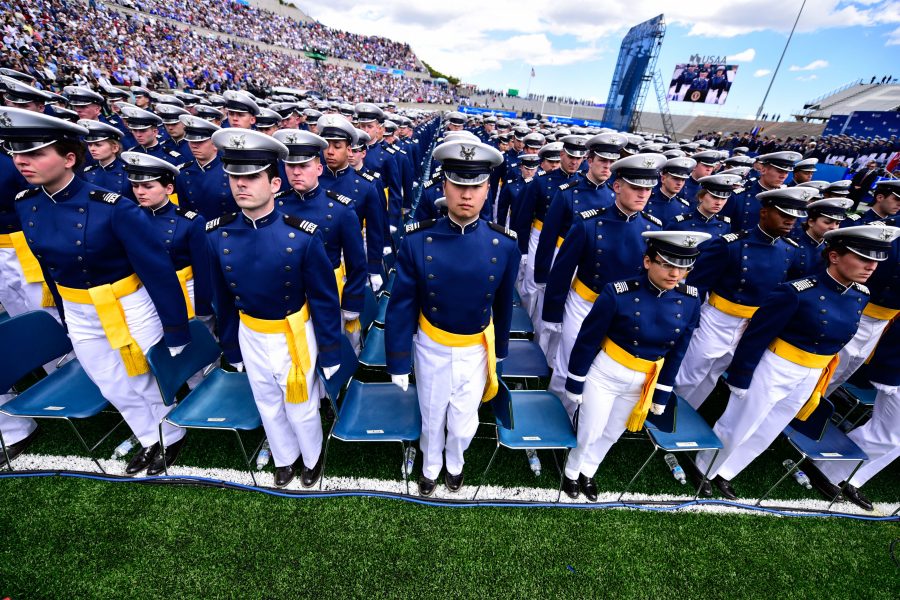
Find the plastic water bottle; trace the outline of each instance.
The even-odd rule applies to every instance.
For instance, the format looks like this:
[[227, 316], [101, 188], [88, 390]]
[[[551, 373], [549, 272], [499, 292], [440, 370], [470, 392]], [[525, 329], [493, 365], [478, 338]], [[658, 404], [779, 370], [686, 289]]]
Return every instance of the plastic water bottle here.
[[407, 448], [403, 465], [402, 474], [404, 477], [408, 477], [412, 473], [417, 453], [415, 446], [411, 446]]
[[270, 460], [271, 456], [270, 445], [267, 438], [263, 443], [263, 444], [257, 456], [256, 465], [257, 470], [263, 470]]
[[133, 435], [118, 445], [114, 450], [112, 457], [112, 459], [119, 459], [125, 456], [139, 443], [137, 438]]
[[686, 476], [676, 457], [671, 453], [664, 454], [664, 460], [671, 471], [673, 476], [680, 484], [684, 485], [687, 483]]
[[[798, 484], [808, 489], [812, 489], [812, 485], [807, 475], [801, 470], [798, 469], [791, 474]], [[788, 459], [783, 462], [783, 466], [789, 471], [794, 470], [796, 466], [793, 460]]]
[[541, 475], [541, 463], [536, 450], [530, 449], [526, 451], [527, 458], [531, 469], [537, 478]]

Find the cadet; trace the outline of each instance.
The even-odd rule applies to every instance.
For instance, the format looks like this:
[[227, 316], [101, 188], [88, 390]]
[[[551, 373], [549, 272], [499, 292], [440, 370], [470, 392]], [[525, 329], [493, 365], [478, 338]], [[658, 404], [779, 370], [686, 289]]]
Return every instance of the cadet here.
[[700, 186], [699, 179], [713, 174], [721, 159], [721, 152], [713, 150], [708, 150], [692, 153], [691, 158], [696, 162], [689, 177], [686, 179], [681, 191], [682, 196], [689, 201], [694, 201], [699, 190]]
[[787, 185], [792, 186], [799, 185], [811, 181], [816, 171], [818, 160], [817, 158], [809, 158], [798, 161], [794, 166], [792, 181]]
[[889, 222], [900, 210], [900, 180], [883, 180], [876, 183], [873, 193], [874, 199], [872, 206], [861, 216], [855, 214], [848, 217], [845, 226], [867, 224], [878, 221]]
[[226, 102], [225, 109], [229, 127], [242, 128], [251, 128], [256, 122], [256, 118], [260, 110], [258, 105], [250, 94], [242, 91], [228, 90], [223, 95]]
[[640, 431], [648, 412], [662, 414], [672, 395], [672, 385], [697, 320], [700, 303], [696, 288], [680, 283], [700, 252], [697, 246], [711, 236], [704, 233], [668, 231], [642, 233], [648, 245], [643, 255], [643, 274], [635, 278], [605, 284], [585, 319], [572, 348], [565, 385], [568, 402], [579, 408], [577, 433], [578, 445], [569, 455], [564, 471], [563, 490], [573, 499], [578, 497], [580, 491], [591, 501], [597, 501], [597, 489], [593, 477], [610, 448], [626, 429], [635, 432]]
[[686, 214], [691, 211], [692, 203], [680, 195], [686, 180], [695, 167], [696, 163], [692, 158], [682, 157], [669, 158], [661, 173], [660, 182], [647, 204], [645, 212], [658, 218], [666, 226], [673, 222], [676, 216]]
[[817, 199], [807, 204], [807, 219], [792, 231], [791, 238], [796, 241], [800, 249], [798, 272], [798, 276], [814, 275], [824, 267], [824, 258], [822, 254], [825, 233], [838, 228], [846, 218], [847, 210], [851, 207], [853, 202], [848, 198]]
[[28, 84], [9, 77], [0, 75], [0, 85], [2, 85], [2, 92], [4, 101], [6, 105], [23, 109], [44, 113], [46, 104], [50, 102], [53, 98], [50, 93], [35, 88]]
[[277, 112], [268, 108], [260, 107], [259, 109], [259, 113], [256, 117], [255, 127], [259, 131], [268, 135], [273, 135], [279, 128], [282, 121], [281, 115]]
[[402, 184], [398, 165], [394, 157], [396, 151], [383, 142], [384, 128], [383, 129], [384, 115], [382, 110], [373, 104], [367, 103], [358, 103], [355, 108], [359, 123], [359, 128], [367, 133], [370, 138], [365, 158], [365, 166], [370, 170], [379, 173], [388, 203], [388, 223], [391, 235], [395, 232], [402, 222]]
[[276, 209], [274, 196], [280, 186], [277, 176], [277, 160], [287, 158], [288, 149], [273, 137], [251, 130], [231, 128], [216, 132], [212, 139], [219, 150], [240, 212], [211, 220], [206, 227], [212, 262], [212, 278], [220, 336], [226, 359], [240, 370], [245, 368], [275, 463], [275, 486], [287, 486], [301, 466], [301, 485], [312, 488], [321, 474], [322, 430], [318, 405], [324, 391], [315, 369], [317, 362], [329, 378], [336, 372], [340, 361], [340, 307], [333, 269], [317, 226], [311, 222], [284, 214]]
[[522, 154], [517, 157], [519, 171], [506, 181], [500, 190], [498, 200], [497, 223], [507, 227], [512, 207], [517, 205], [526, 185], [531, 182], [537, 171], [541, 159], [537, 154]]
[[312, 132], [297, 130], [278, 130], [273, 137], [288, 148], [288, 156], [282, 159], [291, 189], [277, 193], [274, 199], [280, 212], [316, 224], [321, 234], [335, 277], [342, 310], [342, 316], [347, 332], [358, 338], [359, 328], [358, 319], [363, 307], [366, 278], [366, 259], [361, 230], [352, 199], [332, 191], [326, 191], [319, 184], [319, 177], [323, 169], [319, 154], [328, 147], [328, 142]]
[[239, 209], [230, 190], [228, 176], [224, 169], [215, 144], [211, 140], [211, 136], [221, 128], [197, 116], [183, 115], [179, 119], [185, 124], [185, 137], [194, 160], [179, 165], [180, 173], [175, 182], [180, 207], [199, 213], [207, 222], [218, 217], [235, 212]]
[[707, 299], [701, 308], [699, 324], [684, 359], [683, 367], [676, 378], [675, 392], [696, 409], [703, 403], [715, 387], [721, 374], [726, 370], [747, 323], [773, 289], [788, 278], [788, 274], [799, 269], [800, 255], [798, 244], [788, 237], [797, 219], [804, 216], [807, 203], [814, 195], [814, 191], [798, 187], [761, 192], [759, 198], [761, 204], [759, 224], [748, 230], [728, 234], [710, 241], [686, 282], [696, 286]]
[[753, 317], [741, 339], [727, 372], [727, 380], [731, 393], [726, 410], [712, 429], [724, 446], [713, 459], [714, 451], [698, 452], [697, 466], [702, 472], [708, 468], [714, 484], [726, 498], [733, 500], [738, 497], [730, 481], [765, 450], [794, 418], [807, 419], [824, 395], [837, 360], [837, 353], [854, 335], [868, 297], [868, 290], [863, 284], [875, 269], [878, 260], [885, 260], [891, 241], [900, 233], [899, 229], [874, 226], [863, 226], [830, 231], [825, 234], [826, 252], [826, 269], [814, 276], [778, 285]]
[[463, 485], [463, 456], [478, 428], [478, 406], [495, 396], [499, 387], [495, 363], [507, 356], [515, 278], [520, 258], [512, 231], [478, 218], [488, 192], [490, 171], [502, 162], [502, 155], [495, 149], [479, 142], [453, 141], [438, 145], [433, 157], [441, 162], [445, 176], [444, 191], [449, 215], [445, 218], [407, 224], [397, 263], [397, 273], [385, 319], [387, 367], [393, 382], [406, 391], [415, 348], [416, 386], [422, 417], [421, 448], [424, 462], [418, 490], [424, 497], [432, 494], [446, 458], [445, 485], [453, 493]]
[[99, 187], [116, 193], [134, 200], [134, 195], [124, 169], [124, 163], [120, 157], [122, 150], [121, 142], [122, 134], [117, 128], [99, 121], [82, 119], [77, 123], [90, 131], [83, 139], [95, 164], [85, 166], [82, 172], [82, 179]]
[[542, 329], [562, 333], [549, 389], [560, 397], [570, 416], [574, 416], [576, 406], [565, 399], [565, 384], [569, 355], [583, 321], [606, 283], [639, 275], [642, 268], [642, 258], [646, 245], [642, 232], [662, 229], [659, 220], [642, 212], [653, 188], [657, 184], [659, 171], [667, 160], [661, 154], [642, 154], [619, 159], [611, 167], [615, 200], [613, 205], [579, 213], [561, 247], [549, 276], [542, 311]]
[[349, 162], [350, 148], [359, 142], [357, 131], [345, 118], [332, 115], [323, 115], [317, 122], [317, 129], [321, 137], [327, 141], [328, 145], [324, 152], [326, 166], [319, 178], [319, 182], [325, 190], [351, 198], [359, 221], [365, 224], [365, 239], [369, 278], [372, 289], [376, 294], [383, 284], [382, 274], [386, 212], [380, 191], [375, 182], [376, 178], [353, 170]]
[[190, 115], [191, 113], [185, 109], [171, 104], [159, 103], [156, 106], [156, 113], [160, 118], [168, 136], [169, 145], [187, 159], [190, 155], [189, 142], [185, 136], [185, 128], [184, 123], [179, 119], [183, 115]]
[[696, 196], [696, 206], [688, 212], [677, 216], [666, 228], [672, 230], [689, 230], [709, 233], [713, 239], [731, 233], [731, 223], [730, 218], [721, 214], [722, 209], [733, 193], [734, 188], [742, 182], [739, 176], [721, 173], [700, 178], [700, 188]]
[[395, 136], [398, 126], [392, 121], [386, 118], [382, 126], [384, 131], [383, 140], [383, 144], [386, 149], [394, 151], [393, 155], [398, 168], [398, 173], [400, 177], [403, 197], [403, 207], [406, 212], [410, 209], [413, 198], [414, 179], [416, 178], [414, 167], [410, 158], [405, 151], [397, 145]]
[[89, 134], [87, 129], [50, 116], [16, 109], [6, 109], [0, 134], [14, 154], [14, 163], [31, 185], [40, 186], [19, 193], [15, 206], [28, 242], [42, 269], [54, 283], [77, 359], [104, 396], [118, 409], [142, 446], [125, 469], [131, 475], [149, 467], [148, 474], [160, 473], [176, 459], [185, 430], [163, 424], [161, 433], [167, 449], [165, 457], [160, 455], [159, 425], [167, 412], [154, 377], [149, 371], [144, 353], [162, 338], [174, 356], [190, 341], [185, 307], [176, 274], [162, 244], [136, 203], [87, 183], [74, 175], [85, 150], [79, 137]]
[[142, 152], [164, 159], [175, 165], [183, 164], [187, 158], [177, 151], [170, 140], [160, 142], [158, 138], [158, 128], [162, 123], [160, 117], [151, 112], [124, 103], [120, 103], [121, 114], [131, 133], [139, 144], [127, 151]]
[[758, 180], [752, 182], [744, 191], [733, 196], [722, 212], [731, 218], [733, 231], [749, 230], [758, 222], [760, 203], [757, 199], [757, 195], [761, 192], [781, 188], [788, 174], [793, 171], [793, 165], [803, 157], [799, 153], [788, 151], [782, 151], [757, 156], [757, 161], [760, 165], [760, 176]]
[[102, 95], [86, 87], [74, 86], [66, 86], [63, 90], [63, 95], [66, 99], [68, 103], [78, 115], [79, 119], [95, 120], [99, 120], [102, 114], [102, 108], [104, 99]]

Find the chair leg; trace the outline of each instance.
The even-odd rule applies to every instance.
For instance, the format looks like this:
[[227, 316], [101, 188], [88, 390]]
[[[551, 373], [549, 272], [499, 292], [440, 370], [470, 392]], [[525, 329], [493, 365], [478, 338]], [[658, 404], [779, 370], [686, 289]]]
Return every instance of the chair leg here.
[[756, 506], [760, 506], [763, 500], [768, 497], [775, 488], [790, 475], [799, 470], [801, 464], [805, 461], [807, 457], [806, 455], [802, 455], [799, 461], [795, 464], [793, 469], [787, 471], [765, 494], [759, 498], [755, 505]]
[[703, 474], [700, 485], [695, 492], [693, 500], [696, 501], [699, 497], [700, 492], [703, 486], [703, 482], [708, 480], [708, 476], [711, 469], [720, 451], [719, 449], [716, 449], [714, 453], [713, 457], [708, 466], [706, 470]]
[[73, 422], [68, 418], [63, 419], [69, 424], [78, 439], [89, 456], [97, 466], [99, 468], [100, 472], [105, 474], [106, 472], [101, 465], [95, 456], [93, 452], [91, 447], [86, 443], [84, 439], [78, 431]]
[[473, 501], [476, 499], [480, 490], [483, 485], [487, 475], [497, 454], [499, 450], [500, 446], [499, 440], [498, 440], [494, 451], [484, 472], [474, 495], [473, 496]]
[[860, 403], [858, 399], [854, 398], [855, 402], [840, 418], [835, 424], [835, 426], [839, 426], [846, 420], [847, 420], [851, 413], [858, 407]]
[[239, 432], [237, 429], [233, 429], [234, 432], [237, 438], [238, 445], [244, 458], [245, 463], [251, 476], [254, 486], [257, 486], [257, 483], [250, 460], [247, 454], [242, 440]]
[[158, 429], [160, 449], [160, 456], [163, 456], [164, 475], [167, 476], [169, 475], [165, 461], [165, 447], [163, 437], [162, 426], [164, 419], [158, 425]]
[[656, 454], [660, 448], [654, 443], [654, 448], [651, 454], [645, 461], [623, 490], [617, 500], [617, 501], [621, 501], [625, 494], [629, 490], [631, 486], [650, 462]]
[[[554, 462], [560, 474], [560, 481], [558, 491], [557, 503], [561, 502], [561, 497], [563, 485], [564, 469], [560, 468], [556, 460], [555, 449], [553, 452]], [[565, 465], [567, 461], [568, 455], [572, 449], [567, 448], [564, 452], [564, 456], [563, 465]]]
[[2, 432], [0, 432], [0, 448], [2, 448], [3, 456], [4, 457], [6, 466], [9, 471], [13, 471], [11, 462]]
[[402, 458], [402, 470], [404, 474], [404, 480], [406, 488], [406, 493], [408, 497], [410, 494], [409, 481], [409, 477], [410, 473], [406, 470], [406, 455], [407, 451], [405, 442], [401, 440], [400, 442], [401, 446]]
[[[843, 486], [841, 486], [840, 491], [840, 495], [842, 495], [846, 487], [849, 483], [852, 478], [855, 474], [861, 467], [865, 461], [865, 459], [859, 461], [854, 469], [850, 475], [846, 479]], [[837, 499], [837, 497], [834, 497], [826, 510], [830, 510]]]
[[322, 456], [322, 470], [320, 476], [320, 491], [323, 489], [325, 476], [325, 470], [327, 462], [328, 451], [332, 437], [333, 426], [326, 438], [325, 444]]
[[95, 450], [104, 442], [124, 423], [125, 423], [124, 419], [120, 419], [118, 423], [97, 442], [91, 449], [91, 452]]

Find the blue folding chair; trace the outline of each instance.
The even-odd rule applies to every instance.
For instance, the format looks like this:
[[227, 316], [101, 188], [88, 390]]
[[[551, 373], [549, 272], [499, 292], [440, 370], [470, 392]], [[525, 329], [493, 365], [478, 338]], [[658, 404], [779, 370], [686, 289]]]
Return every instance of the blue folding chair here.
[[[693, 452], [708, 450], [715, 452], [707, 470], [703, 475], [704, 481], [723, 444], [707, 423], [683, 398], [676, 396], [676, 402], [670, 401], [664, 414], [655, 418], [648, 418], [645, 422], [644, 428], [653, 447], [652, 452], [620, 494], [619, 501], [624, 496], [642, 472], [660, 450], [670, 453]], [[699, 486], [694, 495], [694, 500], [698, 497], [701, 489]]]
[[497, 431], [496, 446], [482, 477], [473, 499], [477, 497], [490, 469], [501, 446], [514, 450], [553, 450], [554, 463], [560, 474], [557, 502], [561, 496], [563, 472], [556, 457], [556, 450], [563, 450], [563, 464], [565, 464], [569, 451], [577, 446], [577, 439], [567, 412], [555, 395], [546, 391], [511, 391], [502, 381], [497, 395], [491, 402], [495, 417]]
[[378, 309], [378, 304], [375, 295], [370, 287], [366, 286], [364, 292], [364, 305], [363, 310], [360, 316], [360, 327], [364, 338], [377, 315]]
[[510, 331], [510, 338], [531, 339], [534, 337], [534, 326], [528, 313], [522, 306], [514, 306], [513, 308]]
[[[255, 485], [256, 479], [239, 432], [258, 429], [262, 424], [247, 377], [245, 373], [227, 372], [219, 368], [214, 368], [189, 394], [170, 411], [160, 424], [159, 431], [161, 451], [165, 451], [162, 435], [162, 424], [166, 422], [179, 428], [232, 431], [235, 435], [244, 460]], [[218, 359], [221, 351], [210, 333], [201, 322], [193, 319], [190, 323], [191, 342], [179, 356], [172, 358], [162, 340], [148, 352], [147, 359], [159, 385], [164, 401], [168, 404], [174, 403], [176, 393], [189, 377]]]
[[385, 322], [386, 312], [390, 296], [388, 293], [380, 297], [377, 304], [377, 310], [374, 319], [374, 325], [383, 328]]
[[[67, 422], [82, 446], [101, 472], [105, 472], [93, 452], [125, 421], [121, 420], [93, 446], [87, 443], [75, 425], [72, 419], [85, 419], [97, 415], [109, 405], [97, 387], [89, 378], [77, 360], [72, 359], [0, 407], [0, 412], [13, 417], [40, 419], [61, 419]], [[31, 311], [0, 323], [0, 390], [9, 390], [24, 376], [51, 361], [65, 356], [72, 351], [72, 345], [62, 326], [50, 315], [43, 311]], [[0, 432], [0, 443], [8, 468], [12, 470], [6, 446]]]
[[513, 306], [521, 307], [522, 305], [522, 300], [520, 295], [517, 289], [515, 288], [514, 287], [513, 294]]
[[391, 294], [392, 288], [396, 278], [396, 269], [392, 269], [387, 273], [387, 278], [383, 287], [379, 292], [379, 296], [384, 295], [390, 296]]
[[[831, 396], [837, 396], [849, 404], [849, 409], [837, 418], [834, 418], [835, 425], [846, 431], [850, 430], [866, 417], [870, 415], [874, 407], [875, 398], [877, 394], [877, 390], [870, 386], [864, 387], [847, 382], [839, 387]], [[848, 418], [857, 408], [861, 408], [860, 413], [852, 422]]]
[[359, 363], [366, 367], [374, 369], [386, 369], [385, 333], [383, 329], [374, 325], [369, 330], [366, 336], [364, 345], [359, 357]]
[[502, 364], [502, 378], [509, 383], [513, 380], [523, 380], [525, 389], [529, 389], [529, 381], [533, 384], [550, 377], [550, 371], [545, 354], [537, 343], [526, 339], [509, 339], [509, 354]]

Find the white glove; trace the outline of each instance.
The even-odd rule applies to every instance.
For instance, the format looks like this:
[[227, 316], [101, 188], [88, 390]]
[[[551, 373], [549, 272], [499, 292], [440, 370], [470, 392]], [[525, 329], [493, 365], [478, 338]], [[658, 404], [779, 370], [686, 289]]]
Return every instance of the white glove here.
[[382, 288], [383, 284], [383, 278], [379, 275], [370, 275], [369, 277], [370, 285], [374, 293], [376, 293]]
[[171, 357], [174, 357], [178, 355], [183, 351], [186, 346], [187, 345], [180, 345], [182, 346], [174, 347], [169, 347], [168, 349]]
[[341, 310], [342, 316], [345, 321], [353, 321], [359, 318], [360, 314], [356, 312], [352, 312], [343, 310]]
[[527, 261], [528, 257], [527, 254], [522, 254], [520, 260], [520, 265], [523, 266], [527, 265]]
[[662, 415], [666, 409], [666, 405], [661, 404], [653, 403], [650, 408], [650, 412], [655, 415]]
[[243, 372], [244, 370], [244, 363], [241, 361], [237, 361], [239, 362], [232, 363], [232, 367], [238, 372]]
[[543, 327], [546, 331], [557, 333], [561, 333], [562, 329], [562, 323], [542, 321]]
[[391, 375], [391, 379], [392, 383], [398, 386], [402, 391], [406, 392], [408, 388], [409, 384], [409, 375], [408, 374], [404, 375]]
[[393, 225], [390, 225], [389, 228], [391, 234], [393, 234], [397, 232], [397, 227]]
[[389, 246], [385, 246], [383, 249], [383, 256], [386, 256], [392, 253], [392, 248]]
[[331, 367], [323, 367], [323, 371], [325, 378], [330, 380], [333, 375], [340, 369], [340, 365], [336, 365]]
[[581, 405], [583, 401], [583, 394], [577, 394], [570, 392], [567, 389], [566, 394], [568, 399], [575, 404]]
[[728, 387], [732, 393], [739, 400], [745, 397], [747, 393], [747, 389], [743, 389], [735, 387], [729, 384]]

